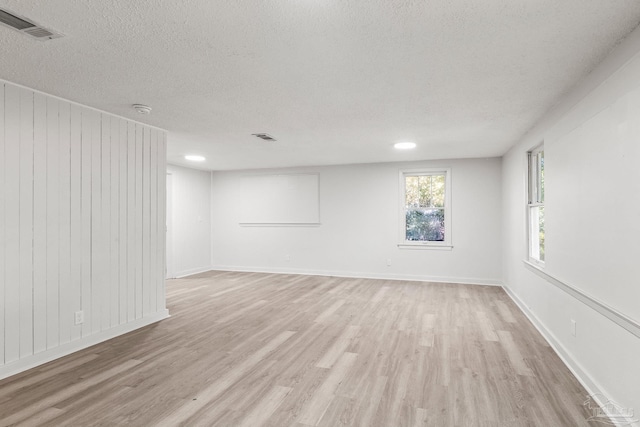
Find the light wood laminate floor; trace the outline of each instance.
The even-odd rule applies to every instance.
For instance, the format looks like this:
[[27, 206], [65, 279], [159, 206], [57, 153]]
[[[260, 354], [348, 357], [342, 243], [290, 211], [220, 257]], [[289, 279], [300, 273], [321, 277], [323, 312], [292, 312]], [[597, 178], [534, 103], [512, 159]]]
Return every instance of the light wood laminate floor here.
[[386, 427], [413, 426], [586, 426], [589, 414], [583, 406], [587, 393], [530, 323], [499, 287], [254, 273], [211, 272], [167, 282], [167, 296], [171, 318], [0, 382], [0, 425], [92, 426], [97, 425], [169, 426], [375, 426]]

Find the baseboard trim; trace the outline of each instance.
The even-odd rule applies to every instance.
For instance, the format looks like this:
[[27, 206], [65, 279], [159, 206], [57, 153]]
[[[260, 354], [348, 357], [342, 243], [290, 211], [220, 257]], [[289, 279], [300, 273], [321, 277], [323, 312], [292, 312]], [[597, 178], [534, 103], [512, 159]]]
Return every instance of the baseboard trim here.
[[[608, 396], [607, 392], [603, 390], [591, 376], [572, 358], [570, 354], [553, 334], [544, 325], [540, 320], [512, 290], [508, 287], [503, 285], [502, 287], [507, 294], [529, 320], [548, 343], [562, 361], [586, 390], [594, 399], [598, 405], [606, 410], [607, 406], [607, 402], [602, 400], [604, 396]], [[615, 422], [613, 415], [608, 413], [616, 426], [624, 427], [640, 427], [640, 423], [634, 423], [634, 420], [628, 420], [619, 422]]]
[[0, 368], [0, 380], [17, 374], [70, 354], [84, 349], [124, 334], [128, 333], [170, 317], [168, 310], [164, 309], [158, 313], [124, 324], [115, 327], [63, 345], [18, 360], [5, 365]]
[[524, 264], [527, 269], [546, 280], [553, 285], [557, 287], [622, 327], [640, 339], [640, 323], [621, 312], [613, 308], [601, 301], [579, 289], [566, 283], [551, 275], [534, 264], [528, 261], [524, 260]]
[[320, 270], [294, 269], [289, 269], [258, 267], [232, 266], [214, 265], [210, 270], [261, 273], [288, 274], [319, 276], [371, 279], [412, 281], [462, 284], [492, 286], [502, 286], [502, 281], [498, 279], [486, 279], [455, 277], [391, 274], [368, 273]]
[[204, 267], [200, 267], [181, 271], [176, 273], [176, 277], [174, 278], [181, 278], [196, 274], [202, 273], [205, 272], [212, 270], [212, 267], [208, 266]]

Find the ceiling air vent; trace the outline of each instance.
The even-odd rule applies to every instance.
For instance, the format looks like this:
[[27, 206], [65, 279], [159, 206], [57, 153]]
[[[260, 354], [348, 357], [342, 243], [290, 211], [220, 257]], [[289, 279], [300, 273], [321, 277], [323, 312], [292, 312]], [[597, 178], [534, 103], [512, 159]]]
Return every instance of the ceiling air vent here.
[[266, 141], [276, 141], [276, 139], [269, 135], [265, 133], [255, 133], [257, 134], [252, 134], [252, 135], [257, 137]]
[[56, 33], [43, 27], [16, 14], [5, 9], [0, 9], [0, 24], [8, 27], [42, 41], [49, 40], [56, 38], [62, 37], [62, 34]]

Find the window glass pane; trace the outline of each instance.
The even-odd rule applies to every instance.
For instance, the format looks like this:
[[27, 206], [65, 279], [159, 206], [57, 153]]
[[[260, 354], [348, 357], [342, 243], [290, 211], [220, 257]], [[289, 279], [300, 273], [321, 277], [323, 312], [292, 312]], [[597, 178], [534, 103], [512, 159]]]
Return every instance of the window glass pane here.
[[428, 207], [432, 206], [432, 200], [431, 187], [432, 177], [428, 175], [424, 175], [419, 177], [419, 192], [420, 196], [419, 197], [420, 207]]
[[412, 209], [406, 211], [406, 241], [444, 241], [445, 235], [444, 209]]
[[405, 176], [405, 207], [418, 207], [419, 205], [420, 192], [419, 191], [419, 176]]
[[426, 207], [433, 206], [433, 197], [431, 193], [431, 175], [425, 175], [420, 177], [420, 207]]
[[407, 176], [405, 179], [405, 189], [406, 207], [411, 208], [428, 207], [432, 206], [431, 185], [431, 176]]
[[544, 206], [536, 206], [530, 208], [530, 254], [532, 258], [541, 261], [545, 261], [545, 240], [544, 217]]
[[539, 172], [538, 170], [539, 180], [539, 190], [538, 188], [539, 196], [539, 202], [542, 203], [544, 202], [544, 151], [541, 151], [538, 155], [538, 160], [539, 158], [538, 164]]
[[432, 207], [444, 207], [445, 203], [445, 175], [422, 175], [418, 176], [405, 176], [405, 208]]
[[537, 233], [538, 231], [539, 257], [540, 262], [545, 260], [545, 238], [544, 215], [544, 207], [538, 207], [538, 226]]
[[529, 159], [529, 245], [529, 255], [530, 259], [544, 262], [545, 258], [545, 229], [544, 224], [545, 220], [544, 215], [545, 179], [545, 159], [543, 147], [541, 146], [536, 149], [528, 153]]
[[432, 206], [437, 207], [445, 207], [445, 175], [436, 175], [432, 177]]
[[537, 190], [538, 181], [537, 172], [537, 155], [529, 153], [529, 172], [528, 176], [529, 180], [528, 184], [529, 194], [528, 203], [534, 203], [538, 201]]

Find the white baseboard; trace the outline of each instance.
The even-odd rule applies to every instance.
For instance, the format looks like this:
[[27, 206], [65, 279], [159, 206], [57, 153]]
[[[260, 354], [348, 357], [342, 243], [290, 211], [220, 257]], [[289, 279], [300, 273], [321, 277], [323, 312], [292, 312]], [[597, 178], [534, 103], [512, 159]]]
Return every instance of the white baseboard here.
[[0, 379], [3, 379], [35, 367], [94, 345], [149, 325], [170, 317], [167, 308], [158, 313], [124, 324], [97, 333], [27, 357], [15, 361], [0, 367]]
[[293, 274], [317, 276], [325, 276], [353, 278], [393, 280], [416, 281], [443, 283], [448, 283], [495, 286], [502, 286], [501, 280], [497, 279], [484, 279], [474, 278], [433, 276], [425, 275], [411, 275], [392, 273], [387, 274], [358, 272], [351, 272], [327, 270], [316, 270], [289, 268], [285, 269], [281, 268], [261, 267], [231, 266], [216, 265], [211, 267], [212, 270], [246, 272], [270, 273], [281, 274]]
[[175, 278], [180, 278], [188, 276], [205, 272], [212, 270], [212, 267], [208, 266], [204, 267], [200, 267], [184, 270], [177, 272]]
[[[503, 288], [507, 294], [521, 310], [548, 343], [551, 347], [586, 390], [589, 395], [593, 397], [601, 408], [607, 408], [606, 403], [599, 398], [609, 395], [597, 383], [570, 354], [561, 343], [544, 325], [538, 318], [511, 289], [503, 285]], [[615, 423], [616, 426], [635, 427], [640, 427], [640, 423], [635, 423], [631, 420], [621, 421]], [[615, 414], [606, 414], [610, 416]]]

